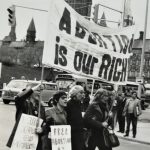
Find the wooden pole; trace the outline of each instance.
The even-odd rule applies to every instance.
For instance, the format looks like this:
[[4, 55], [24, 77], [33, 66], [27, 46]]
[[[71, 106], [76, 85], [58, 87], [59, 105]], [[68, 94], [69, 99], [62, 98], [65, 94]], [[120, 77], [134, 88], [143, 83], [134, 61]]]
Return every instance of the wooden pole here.
[[[42, 94], [40, 90], [40, 96], [38, 110], [38, 118], [37, 122], [36, 127], [39, 127], [39, 121], [41, 116], [40, 112], [41, 114], [41, 108]], [[44, 65], [42, 65], [41, 79], [41, 86], [43, 82], [44, 72]]]
[[91, 97], [92, 97], [94, 89], [94, 86], [95, 80], [94, 78], [92, 84]]

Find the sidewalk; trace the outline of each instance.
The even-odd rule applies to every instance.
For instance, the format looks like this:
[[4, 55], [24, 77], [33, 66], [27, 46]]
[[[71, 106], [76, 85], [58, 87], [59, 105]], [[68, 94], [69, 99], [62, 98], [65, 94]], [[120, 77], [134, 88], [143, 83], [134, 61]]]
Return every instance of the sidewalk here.
[[[127, 137], [122, 136], [126, 134], [124, 133], [116, 132], [120, 129], [118, 129], [118, 123], [115, 130], [116, 135], [120, 138], [126, 140], [140, 143], [145, 144], [146, 144], [150, 145], [150, 117], [146, 120], [140, 120], [140, 117], [137, 125], [137, 133], [136, 138], [133, 138], [132, 136], [132, 132], [131, 130], [128, 137]], [[143, 110], [146, 111], [150, 112], [150, 109], [146, 109], [148, 110]], [[132, 125], [131, 123], [130, 129], [132, 129]]]

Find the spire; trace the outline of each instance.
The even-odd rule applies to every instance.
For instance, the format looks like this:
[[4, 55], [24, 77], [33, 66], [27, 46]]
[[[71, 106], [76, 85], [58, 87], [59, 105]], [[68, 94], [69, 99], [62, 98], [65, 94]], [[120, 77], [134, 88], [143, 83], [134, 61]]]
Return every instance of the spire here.
[[103, 12], [99, 25], [105, 27], [107, 27], [106, 20], [105, 13]]
[[16, 23], [14, 27], [13, 25], [11, 28], [11, 30], [9, 34], [9, 35], [11, 39], [11, 41], [16, 41], [16, 33], [15, 31], [16, 27]]
[[35, 26], [33, 18], [32, 19], [28, 28], [27, 32], [26, 41], [31, 42], [35, 42], [36, 32]]
[[15, 23], [12, 27], [11, 25], [11, 31], [10, 29], [9, 35], [4, 37], [3, 41], [8, 42], [16, 41], [16, 21]]

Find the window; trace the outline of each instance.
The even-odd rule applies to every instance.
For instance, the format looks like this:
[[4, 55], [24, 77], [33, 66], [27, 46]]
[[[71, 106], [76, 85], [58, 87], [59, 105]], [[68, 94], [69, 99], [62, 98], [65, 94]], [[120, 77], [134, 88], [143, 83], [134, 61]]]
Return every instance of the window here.
[[13, 80], [11, 81], [10, 82], [7, 86], [9, 88], [18, 88], [23, 89], [27, 86], [28, 82], [18, 81]]
[[52, 84], [45, 84], [45, 89], [48, 90], [57, 90], [57, 86]]

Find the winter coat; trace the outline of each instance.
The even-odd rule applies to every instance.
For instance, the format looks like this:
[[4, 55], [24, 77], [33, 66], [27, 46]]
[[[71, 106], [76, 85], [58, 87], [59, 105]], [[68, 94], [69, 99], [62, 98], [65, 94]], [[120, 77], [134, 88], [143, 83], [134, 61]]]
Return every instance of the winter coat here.
[[[36, 116], [38, 116], [38, 105], [34, 106], [33, 106], [32, 102], [28, 101], [27, 99], [32, 95], [33, 91], [34, 90], [30, 89], [28, 90], [24, 90], [16, 96], [15, 100], [16, 110], [16, 122], [13, 129], [8, 141], [7, 144], [8, 147], [11, 147], [16, 131], [20, 120], [21, 116], [22, 113], [31, 115]], [[40, 118], [44, 120], [42, 121], [45, 121], [45, 111], [44, 106], [41, 105], [41, 107]], [[41, 135], [39, 135], [39, 140], [37, 148], [37, 150], [41, 150], [40, 145], [41, 147]]]
[[67, 121], [68, 123], [71, 127], [71, 138], [72, 146], [72, 150], [83, 150], [84, 144], [83, 130], [84, 124], [83, 126], [82, 110], [82, 106], [81, 102], [77, 100], [71, 99], [70, 101], [69, 99], [66, 110], [67, 114]]
[[48, 137], [50, 133], [51, 129], [50, 131], [50, 126], [53, 125], [67, 125], [67, 120], [66, 111], [61, 111], [55, 106], [53, 106], [53, 107], [47, 110], [46, 111], [46, 123], [44, 127], [43, 125], [43, 134], [44, 134], [42, 138], [42, 144], [43, 142], [42, 149], [45, 150], [52, 150], [51, 141], [50, 137]]
[[[85, 126], [89, 129], [91, 129], [91, 136], [89, 140], [89, 141], [93, 141], [95, 145], [95, 146], [102, 145], [102, 146], [104, 149], [108, 149], [104, 145], [104, 139], [103, 132], [104, 128], [102, 124], [103, 122], [107, 120], [108, 116], [108, 112], [109, 112], [107, 104], [103, 103], [99, 103], [95, 102], [91, 104], [90, 104], [84, 116], [84, 122]], [[108, 148], [110, 149], [112, 148]]]

